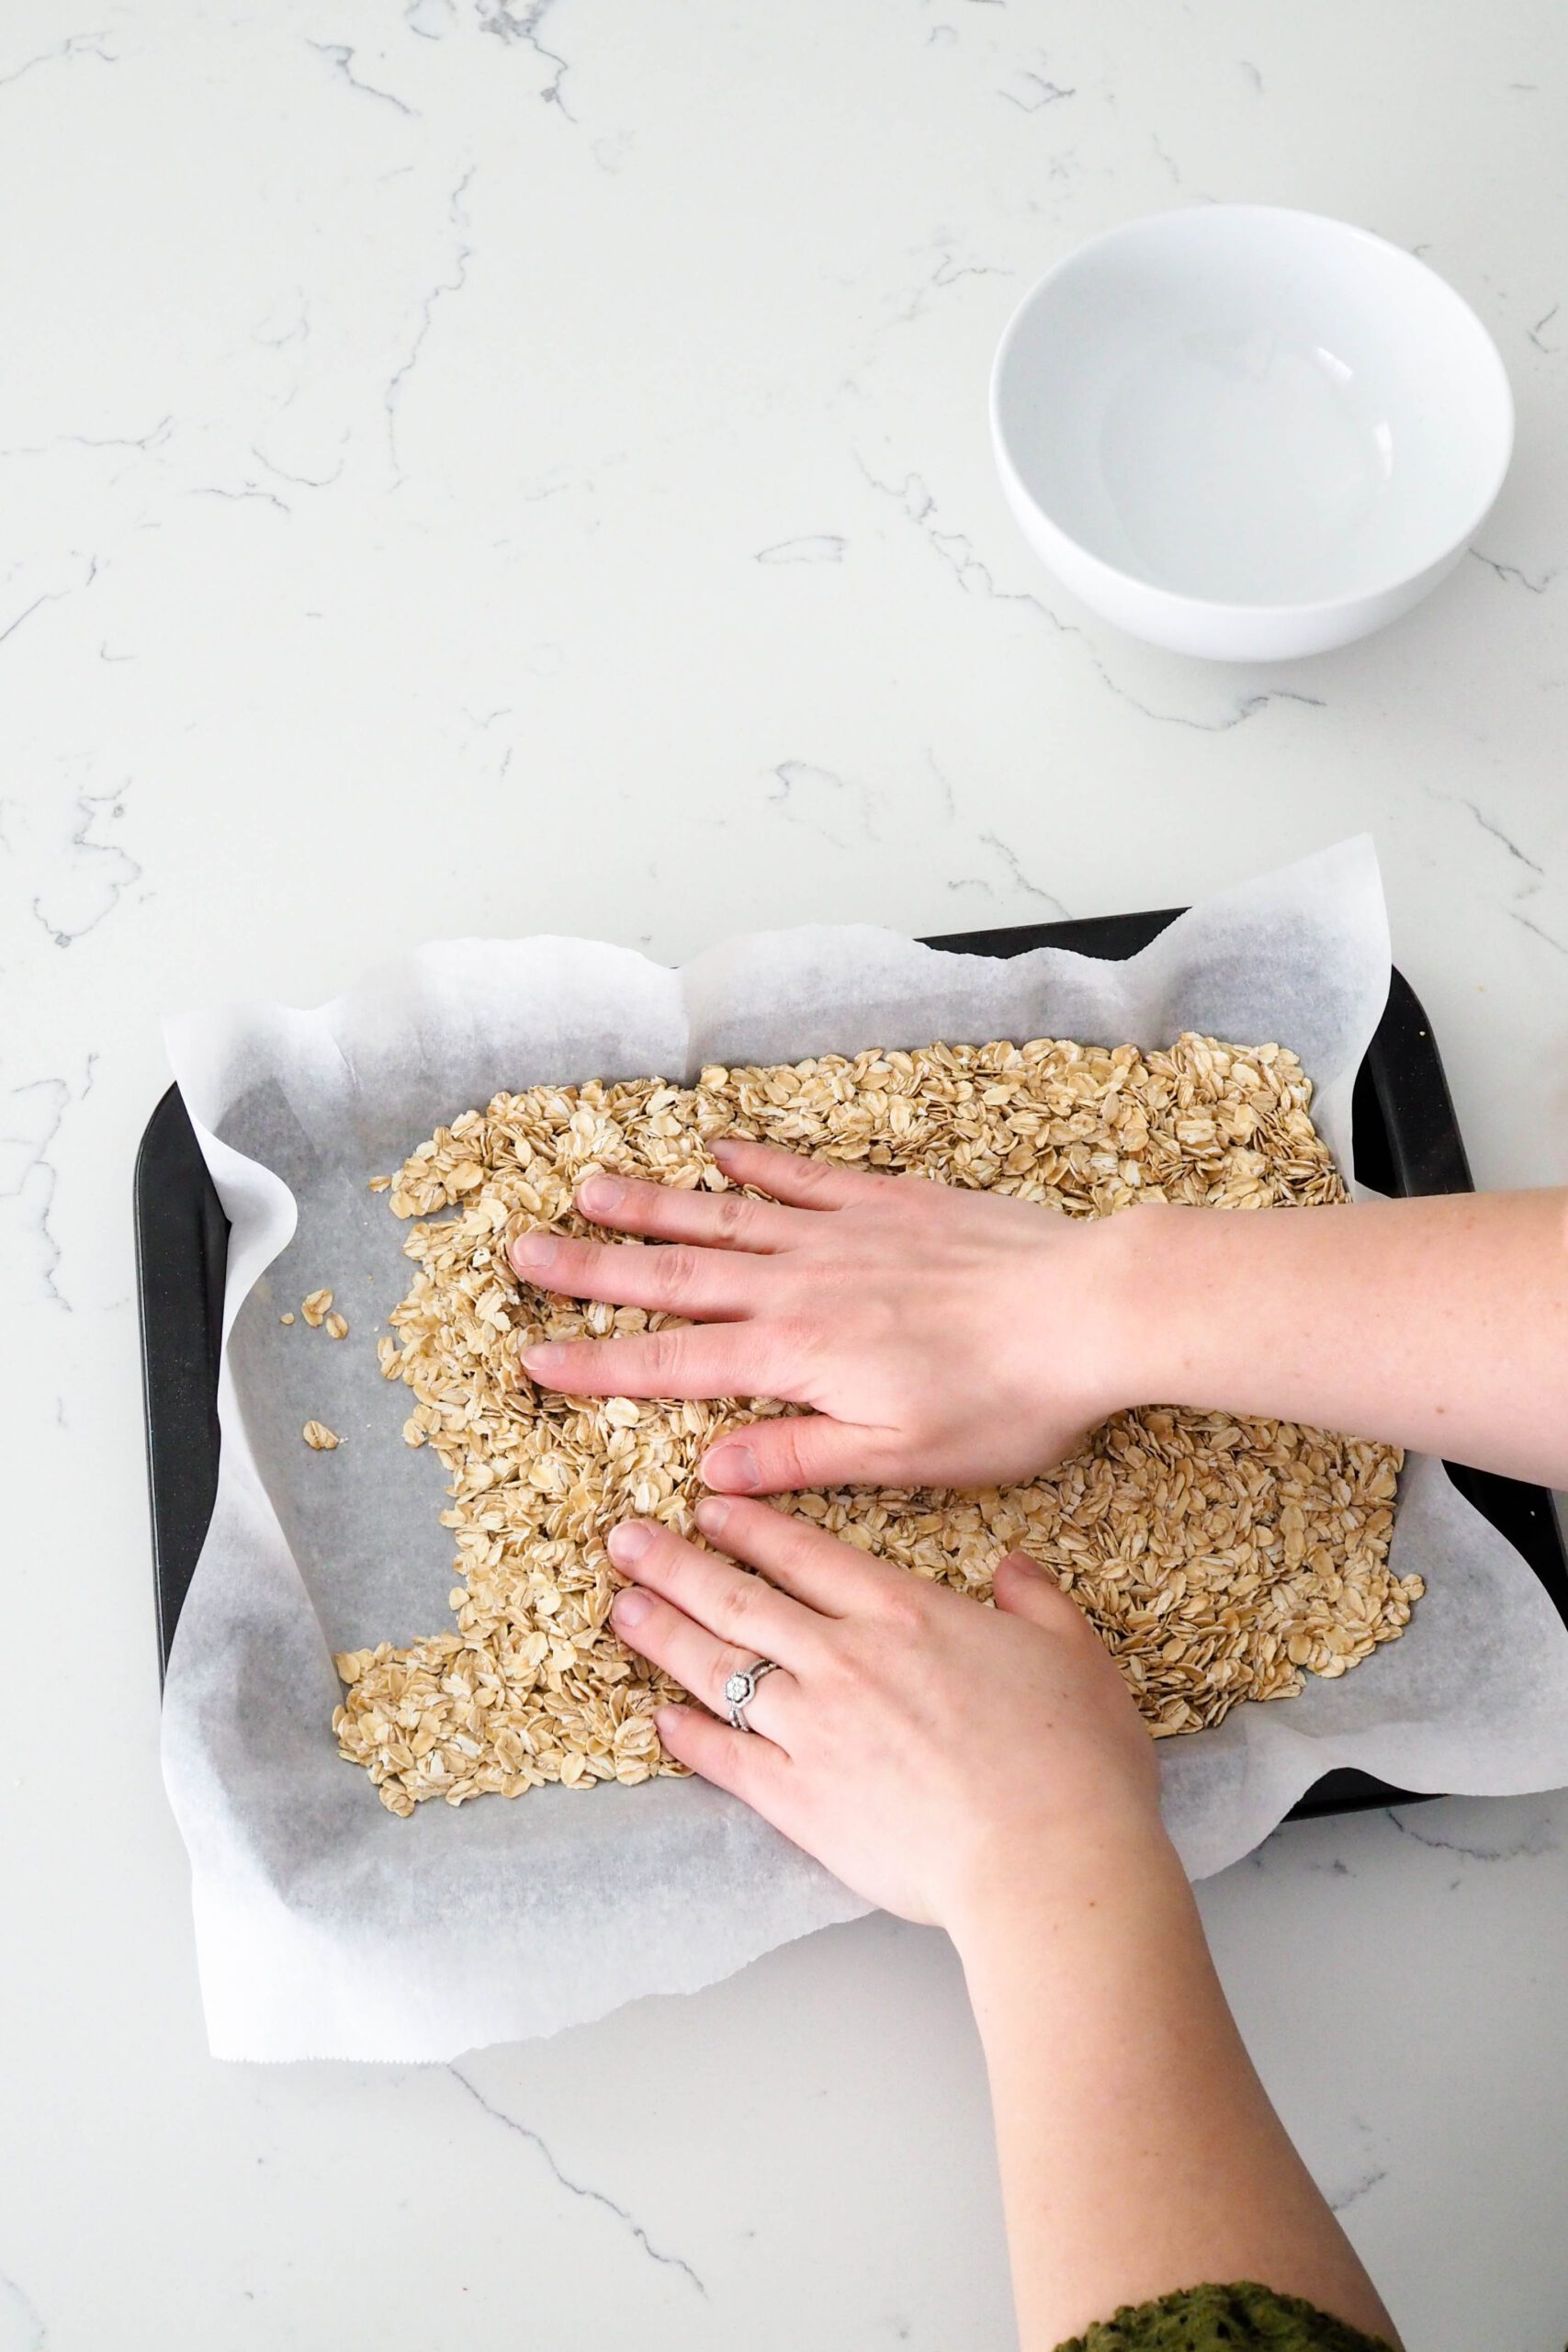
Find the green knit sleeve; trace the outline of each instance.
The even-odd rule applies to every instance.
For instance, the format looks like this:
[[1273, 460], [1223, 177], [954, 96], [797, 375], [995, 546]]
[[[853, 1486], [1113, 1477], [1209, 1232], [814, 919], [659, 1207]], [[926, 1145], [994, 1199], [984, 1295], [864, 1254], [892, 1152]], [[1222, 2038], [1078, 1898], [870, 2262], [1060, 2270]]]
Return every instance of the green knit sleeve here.
[[1372, 2337], [1295, 2298], [1279, 2295], [1260, 2285], [1245, 2282], [1225, 2285], [1204, 2285], [1118, 2312], [1111, 2320], [1091, 2325], [1086, 2334], [1060, 2346], [1057, 2352], [1393, 2352], [1384, 2339]]

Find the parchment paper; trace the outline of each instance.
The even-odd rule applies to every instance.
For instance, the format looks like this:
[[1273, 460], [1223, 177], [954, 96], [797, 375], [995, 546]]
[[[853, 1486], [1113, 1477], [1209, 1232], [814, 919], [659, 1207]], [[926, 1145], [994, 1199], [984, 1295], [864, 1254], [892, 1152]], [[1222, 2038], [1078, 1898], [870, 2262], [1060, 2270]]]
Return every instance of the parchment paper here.
[[[730, 940], [677, 972], [606, 944], [555, 938], [430, 945], [313, 1012], [254, 1004], [171, 1022], [170, 1056], [231, 1224], [220, 1391], [222, 1462], [216, 1511], [174, 1646], [164, 1706], [165, 1779], [190, 1853], [200, 1972], [212, 2051], [225, 2058], [434, 2060], [591, 2018], [638, 1995], [698, 1988], [780, 1943], [867, 1907], [737, 1803], [696, 1780], [491, 1798], [394, 1818], [333, 1743], [333, 1650], [446, 1630], [452, 1554], [439, 1462], [401, 1443], [407, 1391], [378, 1378], [373, 1344], [409, 1273], [401, 1227], [366, 1186], [441, 1123], [504, 1088], [591, 1077], [691, 1076], [702, 1064], [1039, 1035], [1161, 1046], [1185, 1029], [1294, 1047], [1315, 1082], [1318, 1127], [1348, 1170], [1352, 1079], [1387, 995], [1390, 947], [1375, 856], [1363, 838], [1206, 903], [1125, 964], [1043, 950], [1010, 962], [944, 955], [872, 927], [812, 927]], [[1410, 1789], [1501, 1794], [1568, 1782], [1568, 1635], [1528, 1566], [1457, 1494], [1438, 1464], [1414, 1461], [1402, 1486], [1393, 1560], [1428, 1581], [1408, 1634], [1346, 1677], [1287, 1702], [1238, 1707], [1218, 1730], [1161, 1744], [1168, 1817], [1188, 1869], [1200, 1876], [1239, 1858], [1332, 1766], [1355, 1764]], [[351, 1321], [345, 1342], [277, 1317], [323, 1283]], [[344, 1436], [336, 1453], [310, 1453], [299, 1431], [314, 1416]]]

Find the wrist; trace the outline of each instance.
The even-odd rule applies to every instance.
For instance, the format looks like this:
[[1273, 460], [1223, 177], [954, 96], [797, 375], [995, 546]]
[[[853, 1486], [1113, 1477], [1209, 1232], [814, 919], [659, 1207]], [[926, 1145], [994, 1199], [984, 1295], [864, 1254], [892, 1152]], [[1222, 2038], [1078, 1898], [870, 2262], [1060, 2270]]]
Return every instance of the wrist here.
[[1087, 1423], [1091, 1426], [1119, 1411], [1147, 1403], [1177, 1401], [1166, 1393], [1171, 1358], [1188, 1350], [1192, 1320], [1187, 1303], [1193, 1223], [1200, 1211], [1151, 1201], [1079, 1227], [1079, 1293], [1072, 1320]]
[[1168, 1917], [1172, 1905], [1189, 1907], [1191, 1897], [1184, 1871], [1155, 1804], [1129, 1804], [1125, 1811], [1067, 1837], [999, 1841], [996, 1849], [975, 1858], [947, 1905], [942, 1923], [972, 1980], [1009, 1968], [1018, 1955], [1027, 1953], [1035, 1965], [1047, 1951], [1068, 1955], [1082, 1940]]
[[1148, 1404], [1207, 1406], [1214, 1373], [1207, 1359], [1215, 1339], [1228, 1331], [1234, 1354], [1235, 1328], [1227, 1322], [1222, 1288], [1231, 1244], [1242, 1218], [1250, 1224], [1257, 1212], [1224, 1211], [1151, 1201], [1101, 1221], [1106, 1241], [1095, 1292], [1106, 1335], [1106, 1359], [1101, 1375], [1113, 1392], [1104, 1414]]

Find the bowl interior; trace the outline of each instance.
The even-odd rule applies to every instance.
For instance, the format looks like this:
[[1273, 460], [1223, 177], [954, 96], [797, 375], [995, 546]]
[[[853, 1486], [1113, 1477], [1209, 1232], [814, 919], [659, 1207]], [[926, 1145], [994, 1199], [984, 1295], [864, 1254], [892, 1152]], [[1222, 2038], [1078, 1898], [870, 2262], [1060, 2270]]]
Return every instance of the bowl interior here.
[[1212, 207], [1156, 216], [1098, 238], [1040, 283], [1016, 315], [998, 360], [994, 413], [1000, 448], [1026, 494], [1064, 534], [1117, 571], [1181, 594], [1225, 604], [1280, 606], [1337, 601], [1389, 587], [1427, 568], [1463, 540], [1495, 496], [1512, 441], [1511, 397], [1495, 347], [1472, 311], [1444, 282], [1409, 255], [1343, 223], [1268, 208]]

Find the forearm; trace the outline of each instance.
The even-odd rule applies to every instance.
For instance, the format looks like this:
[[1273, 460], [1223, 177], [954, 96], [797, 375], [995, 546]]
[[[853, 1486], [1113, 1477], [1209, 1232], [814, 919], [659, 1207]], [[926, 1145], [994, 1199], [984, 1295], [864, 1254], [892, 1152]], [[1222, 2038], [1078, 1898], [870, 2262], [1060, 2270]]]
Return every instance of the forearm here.
[[1536, 1192], [1286, 1210], [1140, 1209], [1115, 1222], [1123, 1232], [1120, 1319], [1126, 1331], [1123, 1402], [1161, 1402], [1306, 1422], [1398, 1443], [1557, 1486], [1568, 1486], [1568, 1192]]
[[1162, 1840], [1130, 1869], [1016, 1894], [1007, 1913], [968, 1922], [956, 1932], [989, 2070], [1022, 2352], [1044, 2352], [1119, 2308], [1209, 2281], [1256, 2280], [1393, 2341], [1392, 2324], [1360, 2265], [1273, 2113], [1243, 2048], [1210, 1961], [1195, 1907], [1175, 1856]]

